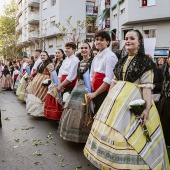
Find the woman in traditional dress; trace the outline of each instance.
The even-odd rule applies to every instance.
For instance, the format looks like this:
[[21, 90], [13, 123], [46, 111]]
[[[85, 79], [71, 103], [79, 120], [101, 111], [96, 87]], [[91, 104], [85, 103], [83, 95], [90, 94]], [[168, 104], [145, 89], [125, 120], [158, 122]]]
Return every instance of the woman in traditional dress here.
[[51, 119], [55, 120], [59, 120], [61, 116], [62, 112], [62, 106], [60, 92], [58, 92], [56, 88], [58, 85], [58, 80], [57, 76], [60, 68], [64, 59], [65, 59], [65, 55], [63, 50], [62, 49], [58, 49], [56, 52], [56, 59], [55, 66], [55, 70], [52, 74], [53, 81], [52, 82], [48, 89], [47, 95], [45, 100], [44, 109], [44, 113], [45, 117]]
[[18, 77], [20, 73], [19, 68], [20, 67], [16, 65], [14, 68], [14, 71], [12, 76], [13, 80], [13, 92], [14, 90], [15, 84]]
[[3, 71], [2, 71], [1, 86], [2, 89], [11, 90], [12, 84], [12, 78], [10, 74], [10, 72], [8, 68], [9, 67], [5, 65]]
[[165, 138], [165, 140], [167, 147], [169, 151], [170, 154], [170, 50], [169, 53], [168, 57], [167, 62], [163, 68], [164, 78], [162, 89], [160, 102], [159, 105], [159, 109], [160, 117], [164, 134]]
[[66, 57], [64, 51], [62, 49], [58, 49], [56, 52], [56, 56], [55, 69], [57, 73], [57, 75], [58, 75], [60, 67], [61, 67], [63, 61]]
[[28, 96], [26, 102], [26, 107], [27, 113], [33, 116], [40, 117], [44, 117], [44, 103], [45, 99], [48, 89], [48, 87], [43, 84], [43, 81], [47, 79], [51, 79], [51, 74], [54, 69], [54, 67], [52, 63], [52, 61], [49, 56], [47, 52], [46, 51], [42, 51], [44, 52], [41, 52], [41, 58], [42, 62], [39, 65], [37, 69], [37, 73], [32, 82], [31, 83], [30, 87], [28, 91]]
[[24, 101], [26, 89], [28, 85], [28, 84], [30, 81], [31, 70], [32, 64], [31, 66], [32, 62], [31, 57], [28, 57], [26, 61], [27, 64], [25, 68], [25, 73], [23, 75], [20, 91], [18, 93], [18, 99], [22, 101]]
[[[92, 124], [92, 112], [90, 106], [90, 105], [85, 99], [85, 95], [90, 92], [91, 92], [91, 88], [89, 90], [85, 82], [86, 81], [90, 84], [90, 75], [89, 73], [91, 65], [92, 60], [90, 51], [91, 47], [88, 43], [82, 43], [81, 46], [81, 55], [83, 56], [83, 60], [79, 62], [78, 71], [78, 81], [76, 85], [70, 95], [64, 106], [64, 108], [60, 121], [59, 129], [60, 135], [63, 139], [74, 142], [81, 143], [85, 143], [88, 137]], [[88, 74], [88, 80], [86, 80], [85, 81], [84, 73]]]
[[[151, 59], [144, 54], [143, 36], [141, 34], [138, 30], [130, 30], [125, 37], [125, 46], [128, 52], [128, 55], [119, 60], [114, 69], [114, 79], [108, 94], [96, 115], [94, 121], [89, 137], [85, 146], [84, 153], [88, 160], [92, 162], [97, 167], [100, 169], [109, 170], [115, 169], [119, 170], [124, 169], [133, 170], [168, 170], [170, 169], [168, 157], [160, 121], [158, 113], [154, 103], [151, 99], [151, 91], [153, 79], [153, 70], [155, 65]], [[144, 99], [146, 102], [146, 107], [138, 119], [129, 109], [129, 103], [138, 99]], [[151, 142], [147, 142], [142, 125], [142, 124], [147, 126], [151, 140]]]

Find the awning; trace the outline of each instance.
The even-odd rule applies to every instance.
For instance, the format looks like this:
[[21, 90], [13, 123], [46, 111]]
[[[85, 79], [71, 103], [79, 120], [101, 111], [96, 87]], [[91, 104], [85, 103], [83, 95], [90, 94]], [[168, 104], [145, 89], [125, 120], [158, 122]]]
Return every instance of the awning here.
[[155, 49], [154, 54], [154, 56], [167, 56], [168, 55], [168, 51], [170, 50], [166, 49]]
[[97, 18], [97, 15], [86, 15], [86, 17], [91, 18]]
[[112, 5], [110, 9], [113, 10], [116, 8], [117, 4], [114, 4], [113, 7]]
[[123, 2], [123, 0], [118, 0], [118, 2], [119, 4]]
[[103, 20], [108, 12], [110, 11], [110, 8], [106, 8], [105, 10], [104, 8], [102, 15], [100, 16], [100, 20]]

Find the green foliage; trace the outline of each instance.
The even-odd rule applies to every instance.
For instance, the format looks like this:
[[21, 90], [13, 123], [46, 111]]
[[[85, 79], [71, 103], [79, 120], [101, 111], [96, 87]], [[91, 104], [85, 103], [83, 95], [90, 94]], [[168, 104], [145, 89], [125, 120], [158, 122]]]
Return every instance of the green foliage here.
[[1, 16], [0, 17], [0, 51], [0, 55], [8, 54], [6, 55], [12, 57], [20, 53], [21, 49], [17, 48], [16, 46], [18, 38], [19, 37], [15, 34], [16, 20], [16, 6], [14, 1], [12, 0], [10, 4], [4, 6], [4, 14]]

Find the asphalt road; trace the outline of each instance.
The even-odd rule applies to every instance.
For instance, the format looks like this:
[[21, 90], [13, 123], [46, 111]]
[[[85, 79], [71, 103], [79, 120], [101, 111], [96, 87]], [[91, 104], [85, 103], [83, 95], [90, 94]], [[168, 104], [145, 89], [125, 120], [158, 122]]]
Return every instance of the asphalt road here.
[[32, 117], [26, 114], [25, 104], [19, 101], [15, 95], [10, 91], [3, 91], [0, 94], [0, 105], [2, 112], [2, 128], [0, 128], [0, 170], [76, 170], [96, 170], [96, 168], [84, 157], [83, 152], [84, 144], [78, 144], [66, 141], [59, 137], [59, 133], [57, 132], [58, 122], [50, 120], [43, 118], [38, 118]]

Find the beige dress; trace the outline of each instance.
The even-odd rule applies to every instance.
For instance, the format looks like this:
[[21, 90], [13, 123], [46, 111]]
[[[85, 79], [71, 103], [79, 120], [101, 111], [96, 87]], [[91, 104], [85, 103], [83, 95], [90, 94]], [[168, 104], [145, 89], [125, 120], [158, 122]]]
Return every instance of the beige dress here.
[[43, 72], [44, 73], [38, 73], [34, 78], [30, 85], [28, 92], [28, 95], [26, 101], [26, 109], [27, 113], [33, 116], [42, 117], [44, 117], [44, 103], [45, 99], [48, 89], [48, 87], [43, 85], [42, 86], [42, 82], [46, 79], [51, 79], [51, 74], [54, 69], [54, 67], [52, 63], [51, 63], [47, 65]]

